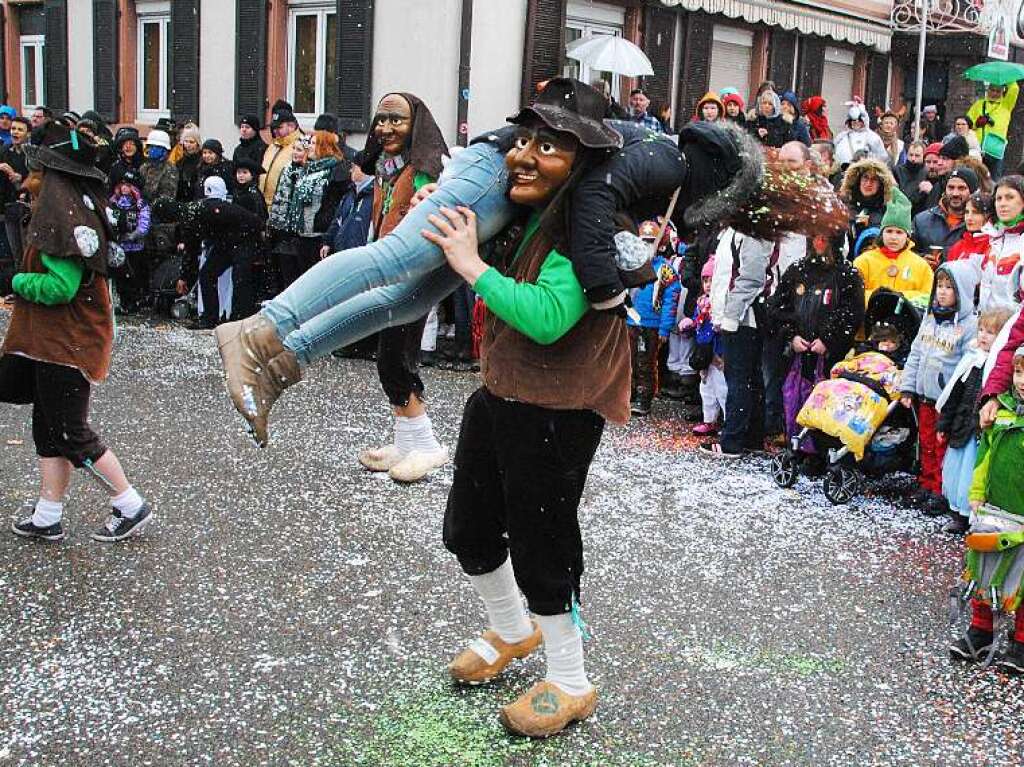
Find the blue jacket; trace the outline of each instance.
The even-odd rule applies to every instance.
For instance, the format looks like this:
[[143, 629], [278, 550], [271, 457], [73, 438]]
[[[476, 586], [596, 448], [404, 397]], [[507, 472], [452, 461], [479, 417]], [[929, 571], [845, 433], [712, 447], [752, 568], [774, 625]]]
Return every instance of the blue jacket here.
[[323, 236], [322, 242], [336, 252], [366, 245], [372, 216], [373, 198], [373, 178], [370, 177], [357, 187], [350, 188], [337, 207], [330, 226]]
[[930, 246], [942, 246], [946, 254], [949, 248], [961, 239], [966, 226], [962, 223], [954, 229], [949, 229], [945, 215], [939, 206], [935, 206], [918, 213], [913, 219], [913, 231], [911, 237], [914, 243], [916, 252], [923, 255], [928, 253]]
[[[660, 337], [667, 338], [675, 326], [677, 306], [680, 292], [680, 283], [678, 275], [669, 262], [663, 256], [656, 256], [651, 263], [659, 279], [639, 289], [632, 298], [634, 307], [640, 316], [639, 324], [627, 317], [627, 324], [647, 328], [657, 328]], [[655, 286], [659, 286], [659, 306], [657, 310], [653, 305]]]
[[939, 277], [944, 273], [952, 278], [957, 294], [957, 303], [952, 317], [940, 321], [930, 307], [914, 340], [902, 374], [901, 391], [905, 394], [915, 395], [934, 402], [939, 399], [946, 385], [952, 378], [959, 362], [975, 338], [977, 331], [977, 317], [974, 311], [974, 295], [979, 279], [975, 268], [969, 261], [956, 261], [939, 266], [933, 286], [930, 306], [934, 308], [935, 290]]

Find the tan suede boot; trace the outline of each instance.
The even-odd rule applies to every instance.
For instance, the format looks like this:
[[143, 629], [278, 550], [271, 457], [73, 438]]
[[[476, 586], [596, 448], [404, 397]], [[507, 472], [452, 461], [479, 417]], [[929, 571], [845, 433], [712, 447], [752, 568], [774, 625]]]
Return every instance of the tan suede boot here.
[[567, 694], [556, 685], [543, 679], [512, 703], [501, 708], [499, 716], [502, 723], [509, 732], [534, 738], [545, 738], [557, 734], [574, 721], [582, 721], [591, 716], [596, 708], [598, 697], [596, 687], [583, 695], [576, 696]]
[[542, 632], [533, 621], [534, 632], [528, 637], [517, 643], [511, 644], [504, 642], [494, 630], [486, 630], [481, 637], [475, 640], [448, 665], [449, 673], [454, 680], [463, 684], [476, 685], [486, 683], [502, 672], [514, 658], [525, 658], [543, 642]]
[[259, 313], [241, 321], [225, 323], [216, 328], [215, 335], [222, 361], [226, 385], [234, 406], [247, 422], [250, 435], [259, 447], [265, 447], [268, 441], [268, 426], [269, 412], [284, 389], [301, 380], [302, 372], [294, 353], [284, 347], [272, 323]]

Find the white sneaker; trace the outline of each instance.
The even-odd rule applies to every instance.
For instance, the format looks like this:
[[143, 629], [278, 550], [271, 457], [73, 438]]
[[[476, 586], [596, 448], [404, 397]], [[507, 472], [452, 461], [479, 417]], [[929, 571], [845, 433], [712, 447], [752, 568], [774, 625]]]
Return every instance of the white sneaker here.
[[369, 448], [359, 452], [358, 461], [363, 467], [372, 472], [383, 472], [388, 471], [401, 462], [409, 453], [393, 444], [377, 448]]
[[444, 446], [431, 450], [414, 450], [410, 452], [399, 462], [390, 468], [389, 474], [392, 479], [399, 482], [408, 483], [416, 482], [422, 479], [430, 472], [444, 465], [449, 460], [448, 451]]

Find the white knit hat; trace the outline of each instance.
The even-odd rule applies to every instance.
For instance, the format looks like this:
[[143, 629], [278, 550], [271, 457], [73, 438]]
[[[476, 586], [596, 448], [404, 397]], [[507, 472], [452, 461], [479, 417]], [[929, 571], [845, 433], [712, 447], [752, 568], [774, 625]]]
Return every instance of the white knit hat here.
[[162, 130], [153, 129], [149, 132], [145, 142], [146, 146], [152, 146], [161, 147], [169, 151], [171, 148], [170, 138], [168, 133]]

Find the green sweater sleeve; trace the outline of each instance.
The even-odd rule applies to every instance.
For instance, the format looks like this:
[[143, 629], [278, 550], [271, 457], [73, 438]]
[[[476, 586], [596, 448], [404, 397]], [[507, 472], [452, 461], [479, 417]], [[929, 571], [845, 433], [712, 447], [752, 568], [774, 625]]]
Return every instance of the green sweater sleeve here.
[[969, 502], [985, 502], [991, 458], [991, 450], [992, 432], [990, 428], [983, 432], [980, 440], [976, 462], [968, 495]]
[[48, 271], [44, 273], [19, 273], [12, 279], [12, 288], [18, 295], [31, 302], [51, 306], [67, 304], [71, 302], [79, 289], [84, 271], [84, 267], [80, 260], [67, 258], [55, 258], [43, 253], [40, 259]]
[[421, 188], [434, 181], [429, 175], [421, 171], [415, 174], [413, 181], [414, 190], [418, 192]]
[[551, 345], [575, 326], [590, 307], [569, 260], [553, 249], [547, 256], [535, 283], [520, 283], [491, 267], [477, 279], [474, 289], [490, 311], [513, 328], [540, 345]]

